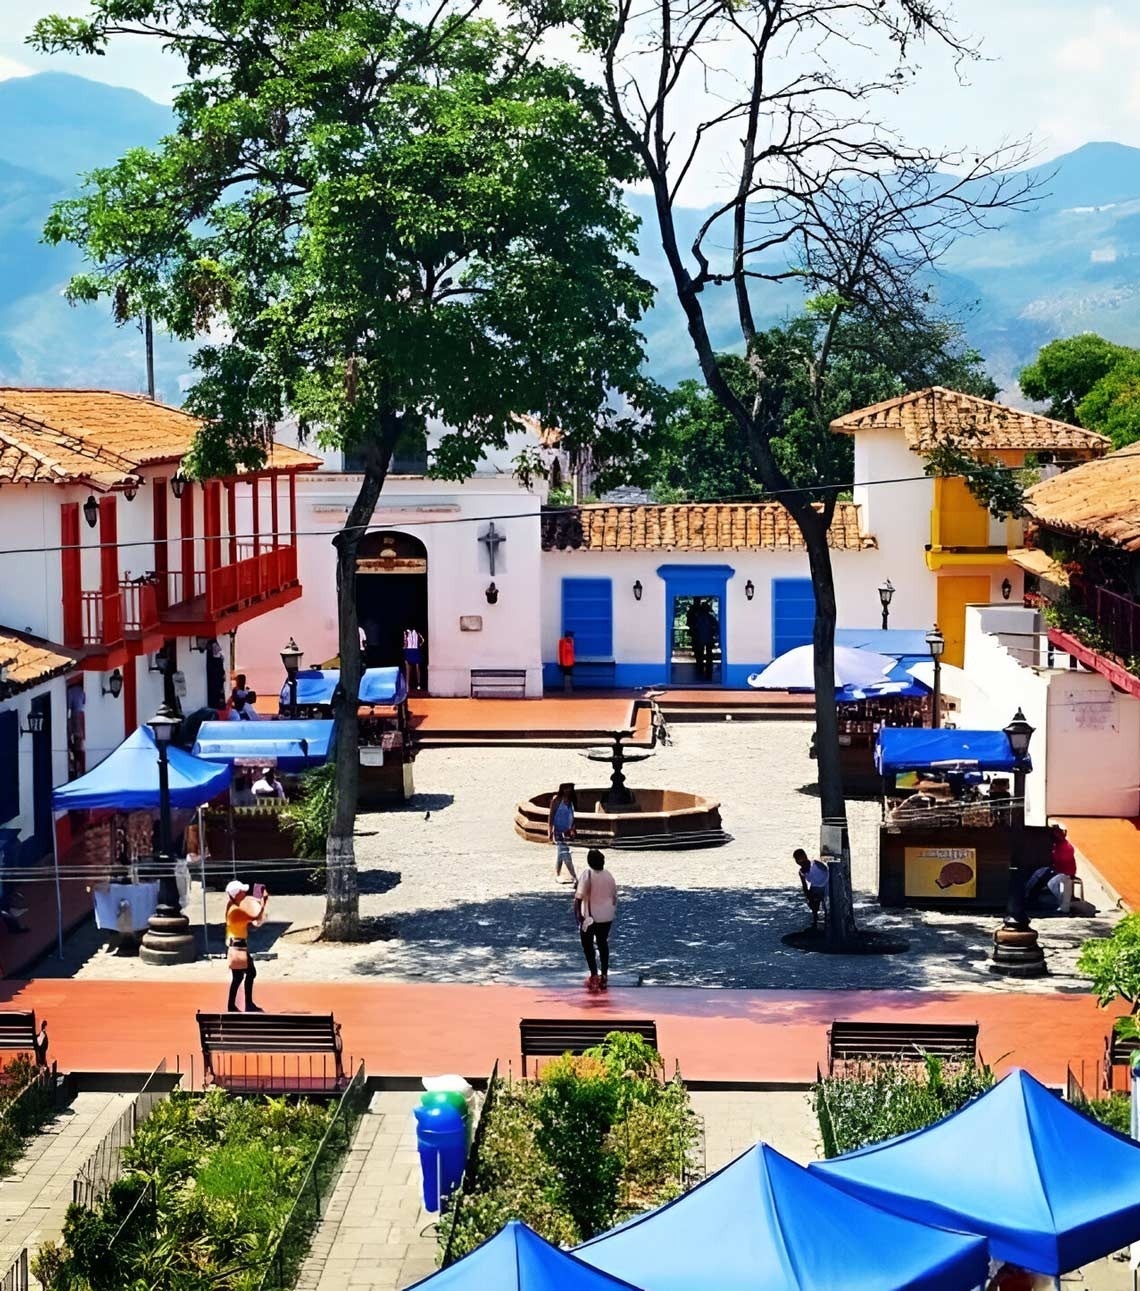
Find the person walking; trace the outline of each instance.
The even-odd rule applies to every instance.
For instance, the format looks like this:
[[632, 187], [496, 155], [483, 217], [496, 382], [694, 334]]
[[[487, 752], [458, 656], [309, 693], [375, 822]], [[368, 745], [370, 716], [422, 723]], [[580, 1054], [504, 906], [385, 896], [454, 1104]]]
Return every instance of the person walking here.
[[422, 688], [422, 677], [423, 649], [427, 639], [415, 626], [408, 626], [403, 633], [403, 651], [408, 691]]
[[586, 987], [591, 992], [608, 990], [609, 939], [616, 912], [618, 897], [616, 883], [611, 873], [605, 870], [605, 856], [599, 849], [591, 848], [587, 854], [588, 867], [577, 882], [574, 906], [583, 951], [589, 971]]
[[261, 886], [252, 894], [248, 885], [235, 879], [226, 886], [227, 903], [225, 917], [227, 948], [227, 963], [231, 973], [231, 981], [228, 1000], [228, 1011], [237, 1011], [237, 994], [239, 986], [244, 982], [245, 1012], [264, 1012], [254, 1003], [252, 995], [256, 969], [248, 944], [248, 932], [251, 927], [260, 927], [264, 921], [269, 896]]
[[576, 882], [577, 878], [569, 843], [574, 834], [575, 807], [576, 797], [573, 783], [566, 782], [561, 784], [551, 803], [548, 819], [548, 839], [556, 846], [555, 879], [560, 882], [561, 867], [566, 866], [570, 882]]

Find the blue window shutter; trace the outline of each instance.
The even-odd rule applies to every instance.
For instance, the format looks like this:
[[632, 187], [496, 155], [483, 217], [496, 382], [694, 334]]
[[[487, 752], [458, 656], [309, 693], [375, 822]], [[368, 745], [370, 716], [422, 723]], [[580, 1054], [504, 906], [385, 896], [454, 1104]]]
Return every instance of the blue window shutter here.
[[781, 578], [772, 580], [772, 616], [773, 658], [777, 657], [796, 647], [812, 643], [815, 603], [813, 586], [810, 579]]
[[592, 578], [563, 578], [562, 583], [562, 632], [574, 632], [576, 657], [583, 659], [611, 659], [613, 655], [613, 627], [612, 580]]
[[10, 820], [20, 814], [19, 762], [19, 719], [15, 710], [0, 711], [0, 766], [8, 769], [0, 777], [0, 823]]

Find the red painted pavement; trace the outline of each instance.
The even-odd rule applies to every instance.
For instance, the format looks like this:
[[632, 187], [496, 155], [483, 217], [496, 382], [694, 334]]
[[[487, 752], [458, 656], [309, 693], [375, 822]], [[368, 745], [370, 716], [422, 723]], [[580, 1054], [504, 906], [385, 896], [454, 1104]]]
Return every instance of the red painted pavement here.
[[[1067, 1064], [1084, 1062], [1091, 1079], [1111, 1018], [1088, 995], [845, 991], [739, 991], [673, 988], [613, 989], [602, 999], [574, 989], [393, 982], [281, 983], [258, 979], [258, 999], [264, 1008], [285, 1011], [332, 1011], [342, 1024], [346, 1054], [365, 1061], [371, 1075], [406, 1075], [456, 1070], [468, 1076], [486, 1074], [496, 1058], [518, 1070], [518, 1021], [523, 1016], [564, 1016], [579, 1012], [597, 1016], [656, 1019], [662, 1053], [670, 1067], [676, 1058], [686, 1078], [707, 1080], [808, 1082], [824, 1057], [827, 1027], [834, 1018], [980, 1022], [982, 1056], [997, 1066], [1024, 1065], [1048, 1083], [1063, 1083]], [[33, 1009], [48, 1022], [52, 1056], [63, 1070], [150, 1070], [163, 1057], [187, 1067], [190, 1054], [197, 1054], [196, 1010], [215, 1011], [224, 1007], [226, 984], [220, 971], [218, 984], [202, 983], [51, 980], [0, 983], [0, 1003]]]

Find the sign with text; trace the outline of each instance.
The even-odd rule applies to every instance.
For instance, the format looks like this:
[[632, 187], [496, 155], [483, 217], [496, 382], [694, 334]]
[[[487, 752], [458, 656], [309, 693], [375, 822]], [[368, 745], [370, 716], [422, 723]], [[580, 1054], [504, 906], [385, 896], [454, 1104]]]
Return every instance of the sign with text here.
[[904, 863], [904, 892], [907, 897], [949, 899], [977, 896], [977, 866], [975, 849], [947, 847], [906, 847]]
[[357, 560], [357, 574], [423, 574], [427, 572], [427, 561], [423, 558], [386, 557], [382, 556], [374, 558], [361, 558]]

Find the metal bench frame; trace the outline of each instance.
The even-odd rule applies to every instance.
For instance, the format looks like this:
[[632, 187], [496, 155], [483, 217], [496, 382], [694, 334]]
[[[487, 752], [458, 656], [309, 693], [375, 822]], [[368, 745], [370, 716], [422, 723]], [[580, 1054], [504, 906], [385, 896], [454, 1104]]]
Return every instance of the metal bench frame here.
[[527, 1060], [531, 1057], [559, 1057], [566, 1053], [580, 1055], [588, 1049], [601, 1044], [609, 1033], [617, 1031], [637, 1034], [657, 1049], [657, 1031], [655, 1020], [603, 1019], [586, 1019], [573, 1017], [556, 1019], [525, 1018], [520, 1020], [520, 1045], [523, 1078], [527, 1077]]
[[978, 1023], [902, 1023], [852, 1020], [834, 1020], [827, 1034], [827, 1067], [829, 1075], [833, 1073], [837, 1062], [867, 1061], [919, 1062], [928, 1054], [942, 1058], [977, 1061]]
[[[331, 1092], [343, 1088], [347, 1082], [343, 1061], [341, 1027], [332, 1014], [287, 1014], [231, 1012], [210, 1014], [197, 1012], [204, 1071], [204, 1085], [230, 1089], [254, 1089], [265, 1092], [304, 1088], [318, 1092], [323, 1088]], [[309, 1077], [304, 1085], [300, 1069], [292, 1085], [284, 1074], [275, 1083], [272, 1067], [272, 1058], [292, 1054], [332, 1056], [335, 1062], [335, 1079]], [[219, 1075], [215, 1069], [214, 1057], [219, 1054], [240, 1054], [270, 1058], [271, 1066], [268, 1080], [259, 1072], [249, 1081]]]

